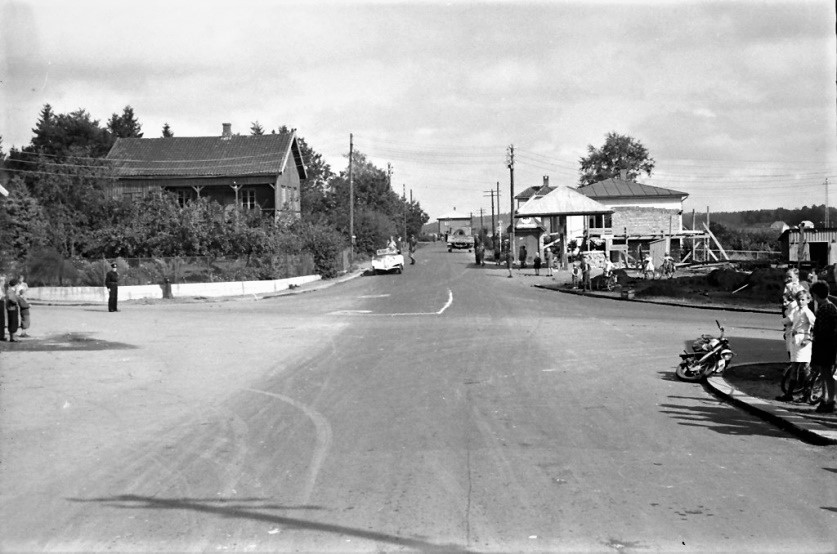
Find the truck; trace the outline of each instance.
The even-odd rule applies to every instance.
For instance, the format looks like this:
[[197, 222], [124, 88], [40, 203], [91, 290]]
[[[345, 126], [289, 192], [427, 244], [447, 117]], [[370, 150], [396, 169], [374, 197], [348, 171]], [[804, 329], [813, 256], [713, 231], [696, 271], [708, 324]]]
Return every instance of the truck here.
[[455, 249], [467, 249], [468, 252], [472, 251], [474, 247], [474, 239], [471, 227], [460, 227], [450, 233], [447, 240], [448, 252], [452, 252]]

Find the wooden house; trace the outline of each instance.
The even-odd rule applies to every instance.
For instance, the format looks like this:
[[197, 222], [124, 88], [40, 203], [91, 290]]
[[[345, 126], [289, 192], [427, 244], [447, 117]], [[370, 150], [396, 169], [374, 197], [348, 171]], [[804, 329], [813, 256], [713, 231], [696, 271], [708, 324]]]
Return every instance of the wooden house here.
[[116, 177], [112, 192], [116, 196], [126, 198], [138, 198], [150, 191], [162, 189], [174, 193], [181, 206], [196, 198], [209, 198], [231, 209], [236, 206], [244, 210], [257, 210], [261, 213], [277, 218], [283, 214], [293, 217], [300, 217], [300, 183], [306, 176], [306, 170], [294, 130], [288, 133], [240, 136], [232, 134], [230, 124], [224, 123], [222, 135], [211, 137], [118, 138], [106, 158], [112, 163]]

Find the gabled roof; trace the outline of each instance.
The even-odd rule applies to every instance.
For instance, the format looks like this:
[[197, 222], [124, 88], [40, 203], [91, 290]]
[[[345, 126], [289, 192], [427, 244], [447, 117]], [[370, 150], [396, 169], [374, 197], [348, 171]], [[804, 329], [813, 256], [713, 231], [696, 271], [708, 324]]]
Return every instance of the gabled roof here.
[[454, 211], [448, 213], [444, 215], [437, 217], [437, 220], [462, 219], [466, 219], [470, 220], [472, 215], [462, 212], [458, 212], [454, 210]]
[[286, 133], [247, 136], [181, 137], [157, 138], [118, 138], [106, 157], [112, 163], [118, 177], [174, 177], [276, 175], [284, 172], [293, 154], [292, 162], [299, 168], [301, 178], [305, 178], [306, 173], [294, 132]]
[[648, 198], [677, 198], [681, 200], [686, 198], [689, 194], [680, 191], [643, 184], [628, 180], [623, 180], [619, 178], [610, 178], [596, 183], [578, 188], [578, 191], [591, 198], [597, 199], [614, 198], [635, 198], [639, 197]]
[[557, 187], [547, 186], [542, 185], [538, 186], [529, 187], [514, 197], [517, 200], [526, 200], [534, 196], [544, 196], [555, 189]]
[[515, 217], [570, 215], [584, 215], [612, 213], [614, 210], [586, 196], [577, 190], [560, 185], [544, 197], [531, 199], [519, 208]]

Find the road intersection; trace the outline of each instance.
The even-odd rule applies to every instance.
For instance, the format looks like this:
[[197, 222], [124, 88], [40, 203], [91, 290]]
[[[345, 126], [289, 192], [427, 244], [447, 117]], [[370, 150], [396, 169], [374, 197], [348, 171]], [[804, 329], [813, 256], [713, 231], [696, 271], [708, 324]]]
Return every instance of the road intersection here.
[[[507, 278], [503, 267], [475, 267], [472, 256], [431, 245], [419, 250], [417, 263], [398, 275], [364, 276], [313, 292], [259, 300], [125, 305], [118, 315], [100, 307], [39, 306], [32, 323], [39, 339], [0, 353], [3, 462], [0, 471], [3, 550], [312, 551], [428, 550], [433, 551], [761, 551], [780, 550], [831, 551], [837, 542], [837, 468], [832, 447], [811, 445], [721, 400], [699, 385], [674, 380], [673, 369], [683, 345], [721, 320], [742, 363], [771, 360], [783, 354], [778, 320], [774, 315], [702, 311], [562, 295], [532, 287], [535, 277]], [[66, 349], [49, 348], [48, 337], [65, 337]]]

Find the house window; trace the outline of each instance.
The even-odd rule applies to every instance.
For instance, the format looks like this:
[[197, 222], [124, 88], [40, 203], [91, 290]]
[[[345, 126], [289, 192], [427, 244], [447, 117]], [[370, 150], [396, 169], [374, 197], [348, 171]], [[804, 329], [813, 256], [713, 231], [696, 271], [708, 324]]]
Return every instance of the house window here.
[[256, 190], [243, 190], [242, 193], [242, 199], [241, 197], [242, 204], [243, 209], [253, 209], [257, 208], [256, 199]]
[[282, 185], [280, 192], [280, 209], [286, 209], [286, 203], [288, 199], [287, 189], [285, 185]]
[[612, 228], [612, 214], [598, 214], [596, 215], [588, 215], [588, 228], [595, 228], [599, 229], [604, 228]]
[[177, 188], [176, 193], [177, 203], [181, 208], [185, 206], [190, 199], [189, 190], [184, 188]]

